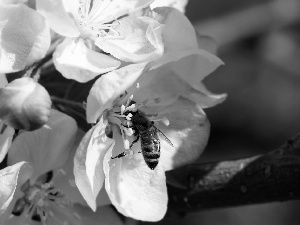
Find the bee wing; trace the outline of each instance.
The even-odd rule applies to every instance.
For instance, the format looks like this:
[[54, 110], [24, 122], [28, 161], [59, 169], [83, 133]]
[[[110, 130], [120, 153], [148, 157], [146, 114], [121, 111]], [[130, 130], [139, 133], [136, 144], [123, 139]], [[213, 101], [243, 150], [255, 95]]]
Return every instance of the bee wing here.
[[174, 147], [174, 146], [170, 140], [166, 137], [162, 131], [160, 131], [156, 126], [155, 128], [160, 136], [171, 146]]

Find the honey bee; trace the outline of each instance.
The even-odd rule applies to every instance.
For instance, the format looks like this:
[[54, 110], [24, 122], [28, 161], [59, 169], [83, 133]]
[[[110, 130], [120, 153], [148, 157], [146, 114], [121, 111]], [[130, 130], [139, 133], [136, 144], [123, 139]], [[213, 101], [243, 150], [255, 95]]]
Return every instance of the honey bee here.
[[[172, 142], [156, 127], [154, 126], [154, 122], [149, 120], [144, 112], [138, 110], [134, 112], [126, 112], [125, 115], [130, 113], [132, 114], [131, 121], [131, 126], [127, 126], [133, 129], [136, 139], [131, 143], [130, 148], [140, 139], [142, 153], [144, 160], [149, 168], [152, 170], [154, 170], [158, 164], [160, 156], [160, 148], [161, 148], [159, 136], [163, 137], [167, 141], [169, 145], [173, 146]], [[125, 156], [127, 154], [124, 152], [111, 159], [118, 158]]]

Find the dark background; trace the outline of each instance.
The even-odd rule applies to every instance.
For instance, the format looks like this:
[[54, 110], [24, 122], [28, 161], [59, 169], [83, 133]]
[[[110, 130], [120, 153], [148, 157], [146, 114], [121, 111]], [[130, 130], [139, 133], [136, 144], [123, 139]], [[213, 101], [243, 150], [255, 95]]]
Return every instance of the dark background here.
[[[300, 1], [296, 0], [224, 0], [190, 0], [186, 12], [187, 16], [201, 34], [209, 35], [217, 41], [219, 46], [218, 55], [226, 64], [207, 77], [204, 81], [208, 89], [216, 93], [228, 93], [228, 99], [220, 105], [205, 110], [211, 123], [211, 136], [206, 150], [200, 160], [204, 162], [245, 157], [267, 152], [276, 148], [300, 131], [300, 20]], [[292, 225], [300, 225], [300, 203], [296, 201], [282, 203], [275, 203], [206, 211], [190, 214], [184, 217], [168, 217], [157, 224], [192, 225], [277, 225], [285, 224]]]

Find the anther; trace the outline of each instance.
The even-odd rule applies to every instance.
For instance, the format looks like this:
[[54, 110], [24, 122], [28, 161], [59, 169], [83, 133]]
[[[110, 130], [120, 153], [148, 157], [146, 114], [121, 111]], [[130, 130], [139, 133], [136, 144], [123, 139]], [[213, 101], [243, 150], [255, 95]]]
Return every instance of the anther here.
[[165, 115], [162, 119], [162, 122], [167, 126], [169, 126], [170, 123], [166, 116]]

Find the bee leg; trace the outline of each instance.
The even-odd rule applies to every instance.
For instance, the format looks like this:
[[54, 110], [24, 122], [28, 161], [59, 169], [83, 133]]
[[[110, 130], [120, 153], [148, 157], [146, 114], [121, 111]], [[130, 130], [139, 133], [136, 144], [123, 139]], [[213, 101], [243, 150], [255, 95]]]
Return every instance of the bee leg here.
[[111, 157], [111, 159], [119, 158], [123, 157], [127, 155], [125, 152], [123, 152], [118, 155], [114, 157]]
[[136, 142], [138, 142], [139, 139], [139, 135], [137, 135], [137, 138], [133, 141], [132, 142], [130, 146], [130, 150]]

